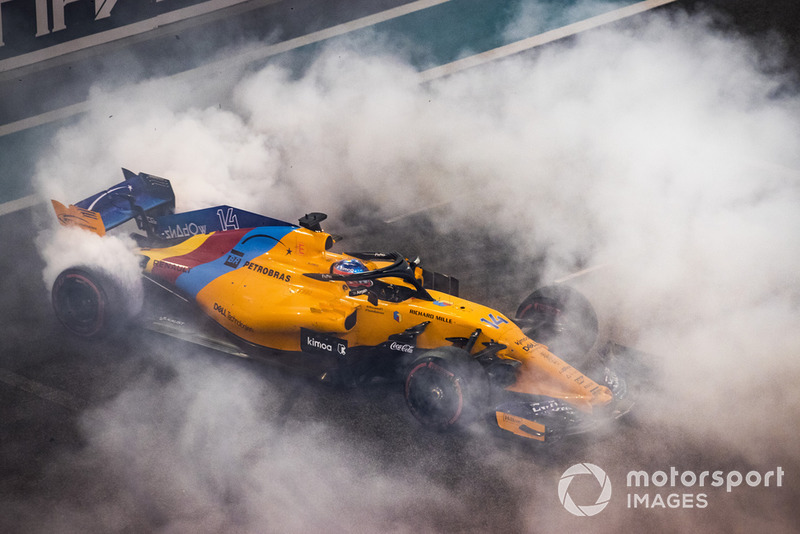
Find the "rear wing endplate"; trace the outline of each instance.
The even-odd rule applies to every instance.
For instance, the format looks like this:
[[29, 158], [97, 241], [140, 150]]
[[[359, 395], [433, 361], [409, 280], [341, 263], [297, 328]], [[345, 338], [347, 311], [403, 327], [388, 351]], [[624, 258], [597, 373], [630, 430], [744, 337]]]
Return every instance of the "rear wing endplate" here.
[[105, 234], [105, 228], [100, 214], [96, 212], [80, 208], [74, 205], [66, 206], [60, 202], [55, 200], [51, 200], [55, 212], [59, 223], [65, 226], [76, 226], [94, 232], [101, 236]]

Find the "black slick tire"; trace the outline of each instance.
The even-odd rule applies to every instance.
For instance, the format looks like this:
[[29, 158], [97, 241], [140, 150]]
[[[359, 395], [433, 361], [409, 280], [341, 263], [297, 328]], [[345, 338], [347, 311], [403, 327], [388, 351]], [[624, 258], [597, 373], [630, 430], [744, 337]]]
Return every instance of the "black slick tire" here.
[[124, 317], [124, 303], [121, 299], [122, 293], [118, 285], [110, 276], [90, 268], [76, 267], [67, 269], [60, 273], [54, 282], [51, 295], [52, 303], [56, 316], [65, 328], [74, 334], [85, 338], [101, 337], [109, 334], [118, 329]]
[[520, 305], [516, 314], [516, 320], [526, 335], [535, 341], [547, 345], [552, 352], [575, 367], [580, 368], [587, 362], [589, 352], [596, 341], [599, 329], [597, 315], [592, 305], [585, 296], [570, 286], [554, 285], [540, 288], [529, 295]]
[[456, 347], [446, 346], [424, 352], [412, 362], [406, 375], [404, 391], [406, 402], [412, 414], [423, 426], [437, 430], [446, 430], [466, 426], [483, 414], [488, 404], [489, 388], [487, 376], [482, 366], [467, 352]]

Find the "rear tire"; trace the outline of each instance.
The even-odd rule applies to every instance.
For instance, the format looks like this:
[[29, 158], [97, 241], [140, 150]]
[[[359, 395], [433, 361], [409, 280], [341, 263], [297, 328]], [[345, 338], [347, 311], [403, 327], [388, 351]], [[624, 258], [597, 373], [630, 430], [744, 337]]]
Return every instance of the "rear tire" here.
[[405, 398], [410, 411], [423, 426], [438, 430], [445, 430], [466, 426], [483, 414], [488, 405], [489, 389], [488, 378], [482, 366], [467, 352], [459, 348], [446, 346], [426, 351], [412, 363], [405, 379]]
[[125, 304], [122, 300], [123, 293], [118, 284], [109, 275], [87, 268], [80, 267], [67, 269], [58, 276], [53, 285], [51, 297], [55, 313], [60, 322], [71, 332], [82, 337], [100, 337], [111, 333], [119, 328], [126, 315]]
[[525, 334], [535, 341], [547, 345], [552, 352], [575, 367], [581, 368], [588, 360], [590, 351], [598, 336], [598, 319], [593, 307], [586, 297], [576, 290], [568, 286], [555, 285], [540, 288], [528, 296], [519, 307], [516, 314], [516, 319]]

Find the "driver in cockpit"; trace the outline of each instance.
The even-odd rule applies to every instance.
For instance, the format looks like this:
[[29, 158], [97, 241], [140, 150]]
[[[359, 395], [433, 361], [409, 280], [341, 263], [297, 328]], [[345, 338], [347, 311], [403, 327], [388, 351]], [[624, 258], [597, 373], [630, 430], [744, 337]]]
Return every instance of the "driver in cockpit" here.
[[[348, 259], [338, 261], [332, 264], [331, 269], [331, 274], [346, 275], [353, 275], [368, 272], [369, 270], [361, 260], [355, 259]], [[373, 286], [373, 280], [353, 280], [345, 282], [349, 287], [354, 288], [369, 287]]]
[[[351, 288], [350, 295], [353, 296], [367, 294], [370, 300], [377, 299], [394, 302], [399, 302], [410, 298], [414, 293], [413, 289], [399, 285], [390, 284], [379, 280], [356, 280], [345, 281], [346, 285]], [[345, 259], [333, 263], [331, 267], [331, 273], [339, 275], [355, 275], [368, 272], [369, 268], [359, 259]]]

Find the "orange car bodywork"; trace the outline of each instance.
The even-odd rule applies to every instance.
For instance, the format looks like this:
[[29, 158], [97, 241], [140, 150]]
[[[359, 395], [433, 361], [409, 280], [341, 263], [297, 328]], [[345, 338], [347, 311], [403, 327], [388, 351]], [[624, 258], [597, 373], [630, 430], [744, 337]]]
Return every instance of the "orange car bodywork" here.
[[[272, 233], [267, 229], [252, 229], [196, 235], [174, 246], [144, 249], [140, 253], [147, 257], [146, 274], [190, 294], [205, 313], [227, 330], [249, 343], [281, 351], [301, 351], [303, 329], [323, 333], [344, 341], [347, 347], [374, 346], [419, 323], [428, 322], [427, 328], [416, 338], [416, 349], [430, 349], [451, 344], [447, 339], [466, 338], [480, 329], [473, 353], [490, 341], [506, 346], [497, 352], [497, 357], [521, 361], [515, 381], [506, 390], [561, 399], [586, 413], [612, 402], [613, 396], [607, 387], [598, 384], [524, 334], [520, 328], [498, 311], [476, 303], [433, 290], [428, 291], [433, 300], [414, 297], [398, 302], [370, 299], [366, 294], [354, 295], [344, 282], [319, 280], [308, 277], [306, 273], [329, 273], [333, 262], [352, 257], [326, 250], [332, 239], [327, 233], [289, 226]], [[537, 428], [538, 423], [498, 412], [497, 421], [502, 428], [525, 436], [524, 428]], [[196, 284], [188, 283], [193, 271], [215, 265], [208, 276]], [[262, 247], [249, 254], [241, 252], [253, 240], [262, 241]], [[369, 269], [380, 268], [381, 262], [367, 262]], [[391, 284], [408, 285], [404, 280], [388, 279]]]
[[[397, 257], [404, 269], [374, 280], [379, 286], [358, 290], [330, 274], [335, 261], [357, 257], [365, 261], [365, 256], [330, 252], [334, 239], [318, 226], [324, 214], [305, 215], [298, 226], [223, 205], [174, 215], [174, 195], [169, 180], [123, 169], [125, 180], [72, 206], [52, 202], [60, 223], [79, 227], [101, 234], [135, 218], [139, 228], [148, 232], [140, 250], [144, 276], [197, 305], [206, 315], [240, 340], [293, 360], [293, 354], [297, 362], [322, 361], [324, 356], [341, 356], [338, 361], [350, 365], [347, 356], [365, 354], [380, 346], [383, 356], [397, 357], [397, 368], [406, 356], [424, 355], [424, 350], [454, 345], [468, 350], [487, 370], [498, 361], [513, 372], [500, 381], [505, 396], [514, 400], [493, 403], [496, 422], [501, 429], [534, 440], [545, 441], [547, 418], [537, 418], [538, 409], [553, 399], [588, 418], [618, 410], [612, 390], [590, 378], [526, 335], [513, 321], [494, 309], [424, 286], [425, 271], [398, 255], [367, 255], [365, 264], [373, 275]], [[376, 288], [390, 288], [391, 293], [379, 293]], [[562, 414], [562, 404], [551, 413]]]

